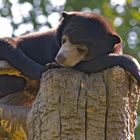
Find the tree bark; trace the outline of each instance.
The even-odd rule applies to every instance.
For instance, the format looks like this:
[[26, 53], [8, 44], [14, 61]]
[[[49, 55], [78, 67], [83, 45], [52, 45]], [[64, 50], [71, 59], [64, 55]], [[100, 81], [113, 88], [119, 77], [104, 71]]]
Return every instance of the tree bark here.
[[135, 140], [134, 136], [134, 132], [136, 117], [137, 113], [136, 113], [140, 92], [137, 82], [120, 67], [116, 67], [107, 70], [100, 73], [90, 74], [86, 74], [70, 69], [63, 68], [59, 69], [50, 70], [43, 74], [38, 94], [28, 115], [27, 120], [28, 136], [28, 140]]

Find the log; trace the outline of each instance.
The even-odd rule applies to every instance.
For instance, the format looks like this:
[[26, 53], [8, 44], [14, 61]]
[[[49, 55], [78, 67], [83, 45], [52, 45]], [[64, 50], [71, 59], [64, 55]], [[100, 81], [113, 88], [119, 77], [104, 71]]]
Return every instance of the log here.
[[27, 113], [28, 113], [36, 96], [38, 90], [39, 84], [38, 86], [39, 81], [32, 80], [22, 75], [22, 73], [18, 70], [11, 66], [5, 61], [0, 61], [0, 75], [15, 75], [19, 77], [23, 77], [25, 78], [27, 82], [26, 87], [22, 90], [18, 92], [11, 94], [5, 97], [0, 99], [0, 140], [27, 140], [27, 136], [26, 119]]
[[106, 70], [100, 73], [91, 74], [87, 74], [71, 69], [63, 68], [50, 70], [43, 74], [38, 94], [27, 117], [28, 140], [93, 140], [135, 140], [134, 133], [135, 124], [137, 112], [136, 111], [139, 99], [140, 93], [140, 89], [137, 83], [133, 78], [120, 67], [114, 67], [114, 68]]

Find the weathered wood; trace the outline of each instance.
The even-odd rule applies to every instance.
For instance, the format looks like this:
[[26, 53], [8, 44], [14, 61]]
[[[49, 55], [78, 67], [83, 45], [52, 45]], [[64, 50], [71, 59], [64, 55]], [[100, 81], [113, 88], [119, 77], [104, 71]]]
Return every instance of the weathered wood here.
[[139, 98], [140, 89], [135, 81], [121, 68], [117, 67], [105, 71], [101, 73], [90, 74], [86, 74], [70, 69], [57, 69], [51, 70], [43, 74], [43, 78], [42, 78], [39, 91], [35, 101], [28, 115], [27, 124], [29, 135], [27, 140], [134, 140], [134, 131], [136, 115], [136, 110]]

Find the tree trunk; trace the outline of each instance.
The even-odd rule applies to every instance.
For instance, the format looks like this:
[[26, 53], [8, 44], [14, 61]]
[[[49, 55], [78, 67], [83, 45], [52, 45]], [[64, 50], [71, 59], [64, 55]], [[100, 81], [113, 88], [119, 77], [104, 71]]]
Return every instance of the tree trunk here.
[[137, 113], [136, 112], [139, 96], [140, 90], [137, 84], [123, 69], [119, 67], [114, 67], [116, 68], [109, 69], [100, 73], [90, 74], [86, 74], [70, 69], [63, 68], [51, 70], [43, 74], [38, 94], [28, 115], [27, 121], [28, 135], [28, 140], [134, 140], [134, 130], [136, 118]]

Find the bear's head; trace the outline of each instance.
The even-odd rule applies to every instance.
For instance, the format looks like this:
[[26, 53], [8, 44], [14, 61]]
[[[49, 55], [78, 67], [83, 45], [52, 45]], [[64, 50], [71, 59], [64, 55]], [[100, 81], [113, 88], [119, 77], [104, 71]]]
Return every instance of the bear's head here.
[[120, 38], [116, 33], [107, 20], [103, 17], [91, 12], [72, 12], [66, 13], [68, 12], [63, 12], [62, 15], [62, 19], [59, 26], [57, 30], [57, 38], [60, 45], [61, 46], [59, 51], [56, 57], [56, 61], [61, 65], [63, 66], [70, 67], [74, 66], [81, 61], [87, 61], [106, 54], [113, 53], [117, 53], [121, 51], [121, 45], [117, 45], [121, 43], [121, 39]]

